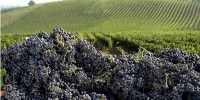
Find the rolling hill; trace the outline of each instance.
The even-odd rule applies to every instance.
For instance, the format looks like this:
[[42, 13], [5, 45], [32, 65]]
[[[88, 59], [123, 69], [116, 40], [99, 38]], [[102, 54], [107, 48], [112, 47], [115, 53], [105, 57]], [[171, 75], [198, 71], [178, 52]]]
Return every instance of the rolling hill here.
[[3, 10], [1, 16], [2, 20], [1, 24], [2, 34], [9, 33], [35, 33], [39, 31], [39, 30], [48, 32], [53, 28], [57, 27], [61, 27], [68, 31], [77, 32], [122, 32], [145, 31], [151, 32], [158, 31], [182, 31], [189, 30], [200, 31], [200, 2], [197, 0], [65, 0], [65, 1], [49, 3], [36, 5], [32, 7], [27, 7], [11, 9]]

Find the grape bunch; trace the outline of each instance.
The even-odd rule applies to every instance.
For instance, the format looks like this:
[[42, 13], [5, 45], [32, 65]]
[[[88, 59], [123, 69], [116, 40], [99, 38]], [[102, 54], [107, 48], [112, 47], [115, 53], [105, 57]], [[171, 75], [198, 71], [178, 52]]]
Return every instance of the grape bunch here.
[[198, 55], [194, 54], [190, 55], [178, 48], [172, 49], [166, 48], [158, 53], [152, 53], [143, 48], [140, 48], [138, 53], [132, 54], [125, 53], [121, 55], [104, 55], [86, 40], [83, 40], [74, 34], [69, 32], [65, 32], [61, 27], [53, 30], [50, 34], [44, 32], [40, 32], [33, 36], [28, 37], [24, 43], [17, 43], [9, 47], [2, 50], [1, 55], [1, 59], [2, 63], [1, 68], [5, 68], [7, 73], [3, 80], [5, 83], [2, 90], [6, 93], [1, 99], [8, 100], [82, 100], [151, 100], [149, 99], [158, 100], [200, 100], [200, 59]]

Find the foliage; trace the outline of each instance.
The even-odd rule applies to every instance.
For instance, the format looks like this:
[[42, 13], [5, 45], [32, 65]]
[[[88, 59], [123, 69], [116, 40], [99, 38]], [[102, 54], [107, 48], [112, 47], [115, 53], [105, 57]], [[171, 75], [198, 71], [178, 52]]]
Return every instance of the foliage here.
[[[192, 31], [192, 33], [189, 32], [191, 31], [185, 31], [181, 32], [177, 31], [178, 32], [163, 32], [161, 33], [157, 32], [153, 33], [143, 32], [126, 32], [128, 33], [122, 32], [102, 33], [96, 32], [98, 33], [92, 32], [94, 33], [75, 33], [79, 35], [79, 37], [86, 39], [96, 47], [102, 50], [111, 49], [118, 49], [115, 47], [116, 43], [116, 42], [120, 42], [120, 49], [122, 49], [127, 52], [131, 53], [133, 52], [137, 52], [139, 47], [143, 47], [150, 51], [154, 51], [157, 52], [161, 50], [163, 48], [180, 48], [184, 50], [188, 53], [195, 53], [200, 54], [200, 41], [198, 37], [200, 37], [200, 35], [198, 31]], [[25, 36], [26, 37], [31, 35], [21, 34], [4, 34], [2, 35], [1, 48], [3, 48], [7, 47], [17, 42], [21, 42], [25, 40]]]

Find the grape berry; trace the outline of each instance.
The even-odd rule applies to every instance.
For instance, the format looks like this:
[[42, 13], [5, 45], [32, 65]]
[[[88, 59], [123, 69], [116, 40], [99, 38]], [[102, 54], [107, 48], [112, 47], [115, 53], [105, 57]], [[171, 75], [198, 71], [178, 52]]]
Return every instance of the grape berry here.
[[192, 54], [190, 55], [178, 48], [172, 49], [166, 48], [156, 54], [150, 52], [143, 48], [140, 48], [139, 52], [135, 54], [129, 54], [125, 53], [121, 55], [103, 55], [101, 51], [96, 50], [96, 48], [88, 42], [79, 38], [72, 33], [68, 33], [60, 28], [59, 29], [55, 29], [49, 34], [42, 32], [40, 32], [34, 36], [28, 37], [24, 43], [17, 43], [1, 51], [1, 58], [2, 64], [1, 68], [5, 68], [7, 72], [4, 78], [5, 85], [3, 86], [4, 94], [5, 94], [1, 99], [10, 100], [66, 100], [70, 99], [92, 100], [115, 100], [119, 99], [124, 100], [151, 100], [149, 99], [158, 100], [200, 100], [200, 59], [198, 55]]

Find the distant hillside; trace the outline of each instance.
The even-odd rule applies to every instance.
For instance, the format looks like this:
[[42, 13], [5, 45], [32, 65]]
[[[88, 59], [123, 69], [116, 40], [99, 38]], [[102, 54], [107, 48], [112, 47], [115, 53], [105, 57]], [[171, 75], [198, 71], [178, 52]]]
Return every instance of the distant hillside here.
[[12, 9], [2, 10], [1, 18], [2, 18], [1, 23], [2, 33], [33, 33], [38, 32], [38, 30], [44, 31], [48, 31], [56, 27], [62, 27], [68, 31], [79, 32], [112, 32], [135, 31], [157, 31], [192, 30], [200, 30], [200, 4], [199, 0], [67, 0], [58, 2], [42, 4], [31, 7], [27, 7]]

